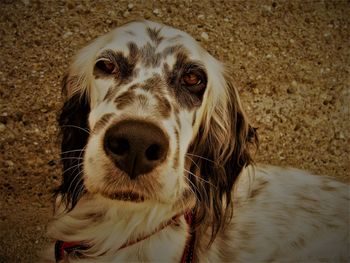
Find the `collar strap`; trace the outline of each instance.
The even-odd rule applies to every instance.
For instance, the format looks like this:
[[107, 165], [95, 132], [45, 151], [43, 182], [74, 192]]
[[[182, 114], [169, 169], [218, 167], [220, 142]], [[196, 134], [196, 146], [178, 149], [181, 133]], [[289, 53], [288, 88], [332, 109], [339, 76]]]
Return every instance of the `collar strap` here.
[[[76, 254], [80, 251], [88, 249], [90, 245], [86, 243], [77, 241], [69, 242], [62, 241], [58, 239], [55, 244], [55, 257], [56, 263], [60, 262], [66, 257], [64, 256], [75, 252]], [[195, 234], [192, 230], [193, 218], [192, 211], [184, 214], [187, 224], [190, 226], [191, 234], [190, 238], [186, 245], [184, 253], [181, 260], [181, 263], [188, 263], [192, 262], [193, 256], [193, 250], [194, 246]], [[178, 222], [179, 217], [183, 214], [175, 216], [148, 235], [141, 237], [135, 240], [129, 241], [122, 245], [118, 250], [122, 249], [135, 244], [146, 239], [167, 227], [172, 224]]]
[[190, 235], [189, 239], [188, 239], [181, 259], [181, 263], [192, 263], [194, 260], [194, 252], [196, 237], [196, 233], [194, 230], [194, 215], [193, 211], [189, 211], [184, 214], [186, 222], [189, 226], [190, 230]]

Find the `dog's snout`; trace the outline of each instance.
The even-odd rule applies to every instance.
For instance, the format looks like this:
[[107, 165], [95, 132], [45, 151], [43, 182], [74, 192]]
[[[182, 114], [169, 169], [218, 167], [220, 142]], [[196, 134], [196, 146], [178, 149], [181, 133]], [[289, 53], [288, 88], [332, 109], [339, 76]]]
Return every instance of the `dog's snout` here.
[[129, 120], [125, 120], [110, 127], [106, 132], [104, 139], [104, 149], [107, 154], [114, 162], [117, 167], [128, 174], [131, 179], [135, 178], [139, 175], [147, 173], [153, 170], [157, 166], [165, 160], [169, 146], [169, 140], [162, 130], [157, 126], [149, 122]]

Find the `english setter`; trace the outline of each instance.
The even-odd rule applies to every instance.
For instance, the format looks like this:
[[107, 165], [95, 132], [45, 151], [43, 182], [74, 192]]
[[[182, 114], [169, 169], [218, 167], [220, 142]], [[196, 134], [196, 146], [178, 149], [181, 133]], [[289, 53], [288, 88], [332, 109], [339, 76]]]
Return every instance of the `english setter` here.
[[97, 39], [77, 54], [63, 83], [66, 100], [59, 119], [62, 135], [63, 182], [57, 191], [55, 217], [49, 228], [49, 235], [55, 241], [50, 250], [51, 262], [238, 262], [316, 262], [337, 262], [349, 260], [349, 186], [329, 178], [312, 175], [300, 170], [254, 165], [250, 152], [257, 144], [256, 130], [249, 125], [238, 96], [226, 67], [207, 52], [189, 35], [179, 30], [150, 21], [134, 21], [126, 24]]

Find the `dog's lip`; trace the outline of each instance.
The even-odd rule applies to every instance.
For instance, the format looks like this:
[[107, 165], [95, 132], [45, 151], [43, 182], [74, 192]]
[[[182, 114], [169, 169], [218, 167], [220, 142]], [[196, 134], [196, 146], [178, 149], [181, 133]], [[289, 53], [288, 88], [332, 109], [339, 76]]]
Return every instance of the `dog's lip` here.
[[145, 199], [145, 197], [137, 192], [128, 191], [126, 192], [119, 192], [109, 193], [105, 193], [104, 196], [110, 199], [115, 200], [121, 201], [138, 202], [136, 203], [143, 202]]

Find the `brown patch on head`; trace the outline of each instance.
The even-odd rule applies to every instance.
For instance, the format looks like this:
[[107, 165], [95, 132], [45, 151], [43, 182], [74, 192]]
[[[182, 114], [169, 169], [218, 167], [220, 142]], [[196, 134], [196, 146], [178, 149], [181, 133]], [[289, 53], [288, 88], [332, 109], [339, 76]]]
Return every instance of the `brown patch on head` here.
[[250, 194], [250, 198], [254, 198], [262, 192], [260, 191], [263, 191], [266, 187], [268, 183], [268, 181], [264, 181], [263, 180], [259, 181], [257, 185], [253, 188]]
[[107, 92], [103, 100], [108, 102], [111, 101], [116, 94], [117, 90], [115, 87], [110, 87]]
[[164, 118], [169, 118], [171, 111], [171, 105], [167, 98], [164, 97], [157, 94], [156, 93], [155, 97], [157, 100], [158, 101], [157, 110], [161, 115]]
[[143, 63], [145, 67], [158, 67], [160, 64], [161, 59], [161, 55], [160, 53], [156, 53], [156, 47], [152, 45], [149, 43], [148, 43], [143, 47], [141, 48], [140, 55]]
[[179, 34], [177, 35], [173, 36], [175, 37], [168, 38], [168, 41], [171, 42], [175, 42], [182, 38], [183, 38], [183, 36]]
[[178, 105], [174, 105], [174, 110], [175, 120], [178, 128], [181, 129], [181, 124], [180, 117], [179, 115], [180, 111], [178, 107]]
[[133, 102], [135, 98], [135, 94], [134, 91], [130, 90], [128, 90], [117, 97], [114, 101], [116, 104], [117, 109], [121, 110], [125, 108], [125, 107], [129, 105]]
[[163, 87], [165, 84], [160, 75], [159, 74], [155, 74], [150, 78], [148, 79], [139, 87], [146, 91], [151, 92], [155, 94], [160, 94], [164, 93]]
[[161, 29], [152, 28], [148, 27], [147, 30], [147, 32], [152, 41], [156, 44], [157, 47], [163, 39], [163, 38], [164, 37], [160, 36], [160, 33]]
[[175, 128], [174, 130], [176, 142], [176, 148], [174, 158], [173, 168], [176, 169], [177, 169], [179, 165], [180, 151], [180, 140], [179, 133], [178, 129]]
[[133, 91], [137, 89], [138, 88], [140, 88], [140, 84], [135, 84], [131, 85], [128, 89], [129, 91]]
[[[97, 59], [93, 72], [95, 78], [110, 78], [112, 77], [117, 80], [117, 84], [127, 83], [134, 79], [137, 74], [135, 70], [135, 66], [139, 58], [139, 52], [136, 44], [132, 42], [128, 44], [129, 50], [129, 54], [127, 58], [122, 52], [116, 52], [109, 49], [102, 52]], [[114, 64], [115, 68], [112, 72], [106, 72], [98, 66], [101, 61], [107, 61], [111, 64]]]
[[[207, 78], [206, 73], [202, 64], [198, 61], [191, 61], [187, 53], [188, 52], [180, 51], [176, 53], [176, 62], [171, 71], [167, 64], [164, 65], [163, 70], [167, 81], [167, 85], [181, 107], [188, 110], [192, 110], [199, 107], [202, 103], [202, 101], [207, 82]], [[186, 74], [193, 74], [199, 77], [200, 81], [198, 85], [188, 85], [184, 83], [183, 78]]]
[[114, 113], [108, 113], [104, 115], [96, 122], [96, 123], [93, 129], [93, 133], [98, 133], [108, 122], [114, 115]]
[[167, 47], [163, 50], [162, 55], [164, 58], [170, 55], [176, 54], [185, 49], [184, 48], [182, 45], [177, 45], [173, 46]]
[[144, 107], [148, 104], [148, 100], [147, 96], [143, 95], [144, 94], [140, 94], [136, 96], [136, 98], [140, 104], [140, 105]]
[[140, 54], [140, 52], [136, 44], [132, 42], [129, 42], [128, 45], [129, 50], [129, 54], [128, 58], [132, 64], [136, 64], [137, 61], [140, 55], [139, 52]]

